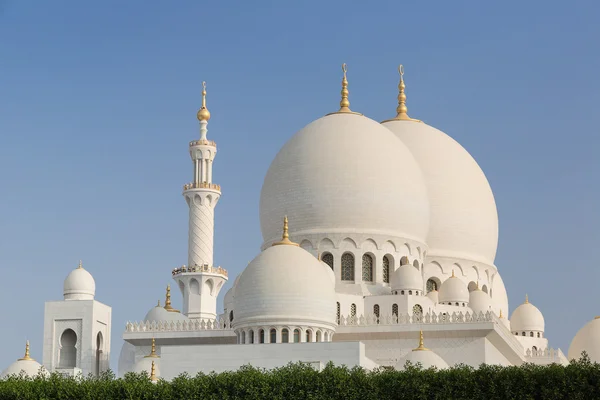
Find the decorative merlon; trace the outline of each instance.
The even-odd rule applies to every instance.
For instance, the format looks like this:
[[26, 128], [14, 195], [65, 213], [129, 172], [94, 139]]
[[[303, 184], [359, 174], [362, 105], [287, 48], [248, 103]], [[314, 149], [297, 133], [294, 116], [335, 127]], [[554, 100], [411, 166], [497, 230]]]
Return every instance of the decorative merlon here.
[[172, 269], [172, 277], [183, 273], [189, 273], [204, 272], [221, 275], [228, 277], [228, 272], [225, 268], [209, 266], [207, 263], [203, 265], [199, 265], [189, 266], [184, 265], [178, 268]]

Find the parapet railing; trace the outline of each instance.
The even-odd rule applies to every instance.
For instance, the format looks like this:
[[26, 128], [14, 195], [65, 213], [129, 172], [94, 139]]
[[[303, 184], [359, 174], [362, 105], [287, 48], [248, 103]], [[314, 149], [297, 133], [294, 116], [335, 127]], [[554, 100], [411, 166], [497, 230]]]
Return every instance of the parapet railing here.
[[339, 326], [359, 326], [382, 325], [424, 324], [448, 324], [463, 323], [486, 322], [493, 322], [495, 317], [492, 312], [482, 313], [465, 313], [461, 312], [451, 312], [453, 313], [443, 312], [438, 313], [430, 312], [423, 314], [419, 313], [409, 314], [390, 314], [380, 317], [374, 314], [355, 316], [340, 316], [337, 321]]
[[190, 147], [200, 145], [208, 145], [216, 147], [216, 142], [212, 141], [213, 140], [200, 139], [199, 140], [191, 141], [189, 144]]
[[204, 188], [213, 189], [218, 191], [222, 190], [221, 189], [220, 185], [211, 183], [203, 182], [199, 182], [197, 183], [194, 182], [186, 184], [183, 186], [183, 190], [186, 190], [198, 188]]
[[125, 332], [177, 332], [194, 331], [217, 330], [232, 330], [231, 323], [223, 319], [218, 320], [202, 319], [193, 319], [195, 320], [171, 321], [143, 321], [127, 322]]
[[178, 268], [174, 268], [172, 271], [172, 277], [182, 273], [200, 272], [204, 272], [223, 275], [223, 276], [228, 277], [228, 272], [226, 269], [219, 267], [215, 267], [206, 264], [200, 265], [188, 266], [184, 265]]

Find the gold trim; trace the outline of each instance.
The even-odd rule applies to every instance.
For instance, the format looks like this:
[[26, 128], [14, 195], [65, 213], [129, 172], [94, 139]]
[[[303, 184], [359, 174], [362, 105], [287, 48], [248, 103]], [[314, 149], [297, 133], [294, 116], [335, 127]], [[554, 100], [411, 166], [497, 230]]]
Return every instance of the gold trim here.
[[283, 231], [282, 240], [278, 242], [273, 243], [272, 247], [273, 246], [282, 245], [288, 245], [299, 246], [297, 243], [293, 242], [289, 239], [288, 224], [288, 219], [286, 215], [284, 218]]
[[422, 123], [422, 121], [415, 119], [409, 117], [407, 113], [406, 99], [407, 99], [405, 92], [405, 85], [403, 77], [404, 73], [404, 68], [401, 63], [398, 68], [398, 71], [400, 75], [400, 82], [398, 86], [399, 93], [397, 99], [398, 99], [397, 114], [394, 118], [386, 120], [381, 123], [392, 121], [407, 121], [418, 122]]
[[529, 304], [528, 294], [525, 295], [525, 300], [524, 304]]
[[153, 336], [151, 346], [151, 353], [148, 355], [144, 357], [146, 358], [159, 358], [159, 357], [156, 353], [155, 339]]
[[33, 358], [30, 357], [30, 345], [28, 339], [26, 342], [25, 354], [23, 358], [19, 358], [18, 361], [23, 361], [21, 360], [30, 361], [34, 361]]
[[502, 319], [504, 318], [503, 315], [502, 309], [500, 309], [499, 318]]
[[157, 376], [156, 375], [156, 371], [155, 362], [156, 361], [152, 360], [151, 367], [150, 380], [154, 382], [158, 380]]
[[424, 343], [423, 332], [424, 331], [420, 330], [419, 342], [419, 346], [411, 351], [429, 351], [429, 349], [425, 347], [424, 348]]
[[338, 111], [327, 114], [326, 115], [330, 115], [342, 113], [347, 113], [351, 114], [362, 115], [362, 114], [355, 112], [351, 111], [349, 107], [350, 107], [348, 86], [347, 73], [347, 65], [343, 62], [342, 67], [343, 74], [342, 85], [340, 107]]
[[207, 108], [206, 105], [206, 83], [204, 80], [202, 83], [203, 90], [202, 93], [202, 104], [201, 108], [198, 112], [197, 115], [197, 119], [200, 121], [208, 121], [210, 118], [210, 113]]
[[174, 309], [171, 305], [170, 285], [167, 285], [166, 293], [166, 297], [164, 309], [170, 312], [179, 312], [179, 310]]

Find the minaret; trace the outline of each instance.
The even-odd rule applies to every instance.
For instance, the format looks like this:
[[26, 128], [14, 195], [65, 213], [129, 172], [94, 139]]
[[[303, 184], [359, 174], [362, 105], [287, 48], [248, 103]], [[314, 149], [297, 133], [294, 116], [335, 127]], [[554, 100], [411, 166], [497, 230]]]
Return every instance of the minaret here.
[[183, 195], [189, 207], [188, 260], [188, 265], [174, 270], [173, 275], [183, 295], [183, 313], [191, 318], [201, 318], [216, 319], [216, 300], [219, 292], [227, 278], [227, 271], [219, 267], [213, 267], [214, 209], [221, 195], [220, 186], [212, 182], [212, 165], [217, 152], [216, 142], [207, 139], [207, 127], [210, 117], [210, 113], [206, 106], [206, 83], [203, 81], [202, 106], [197, 115], [200, 125], [200, 139], [189, 143], [189, 149], [193, 167], [193, 182], [185, 185], [183, 189]]

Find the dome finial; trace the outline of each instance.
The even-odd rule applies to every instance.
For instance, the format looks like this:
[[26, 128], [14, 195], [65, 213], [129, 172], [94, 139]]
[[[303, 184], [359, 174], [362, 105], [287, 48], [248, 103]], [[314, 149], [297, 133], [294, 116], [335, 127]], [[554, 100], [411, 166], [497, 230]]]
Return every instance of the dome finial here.
[[151, 365], [150, 380], [154, 382], [158, 380], [157, 376], [156, 375], [156, 371], [155, 362], [153, 359]]
[[452, 269], [452, 276], [450, 277], [455, 278], [455, 271], [456, 270]]
[[25, 354], [23, 358], [18, 359], [18, 361], [24, 360], [29, 361], [29, 360], [33, 361], [33, 360], [30, 356], [30, 345], [28, 339], [26, 342]]
[[207, 122], [210, 118], [210, 113], [207, 108], [206, 105], [206, 83], [204, 80], [202, 83], [203, 90], [202, 93], [202, 104], [201, 109], [197, 112], [197, 117], [199, 121], [205, 121]]
[[282, 240], [278, 242], [273, 243], [273, 246], [278, 245], [291, 245], [298, 246], [298, 244], [291, 241], [289, 238], [288, 220], [287, 216], [284, 216], [283, 229]]
[[476, 285], [476, 290], [480, 290], [479, 283], [477, 280]]
[[415, 351], [427, 351], [430, 349], [427, 349], [424, 345], [423, 331], [421, 330], [420, 329], [419, 340], [419, 346], [416, 348], [412, 350]]
[[503, 318], [503, 314], [502, 309], [500, 309], [499, 316], [500, 320], [501, 319]]
[[82, 260], [79, 260], [78, 268], [81, 269], [82, 269]]
[[422, 121], [415, 119], [409, 117], [407, 113], [406, 99], [405, 90], [405, 85], [403, 77], [404, 73], [404, 68], [401, 63], [398, 67], [398, 71], [400, 75], [400, 81], [398, 87], [399, 93], [397, 99], [398, 99], [397, 114], [393, 119], [384, 121], [385, 122], [396, 120], [400, 120], [418, 122], [422, 122]]
[[332, 113], [326, 114], [328, 115], [342, 113], [348, 113], [361, 115], [357, 113], [350, 110], [350, 103], [348, 98], [349, 94], [348, 88], [347, 71], [347, 65], [343, 62], [342, 67], [343, 74], [342, 85], [340, 107], [338, 111]]
[[152, 339], [151, 346], [151, 353], [148, 355], [144, 357], [146, 358], [159, 358], [159, 357], [156, 352], [155, 340], [154, 336]]
[[525, 295], [525, 300], [524, 304], [528, 304], [529, 302], [528, 298], [528, 294]]
[[171, 298], [170, 289], [170, 285], [167, 285], [166, 292], [166, 296], [164, 309], [170, 312], [179, 312], [179, 310], [174, 309], [171, 305]]

